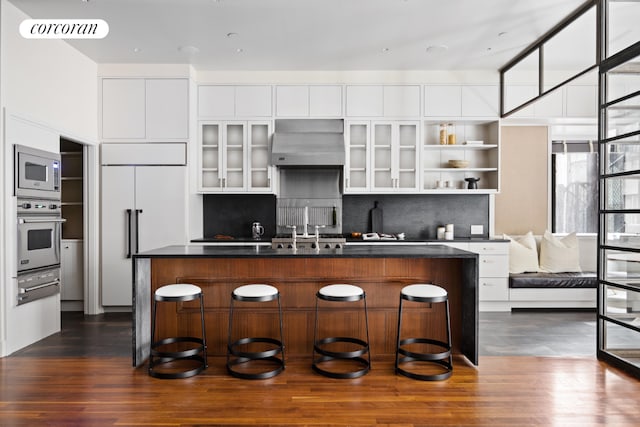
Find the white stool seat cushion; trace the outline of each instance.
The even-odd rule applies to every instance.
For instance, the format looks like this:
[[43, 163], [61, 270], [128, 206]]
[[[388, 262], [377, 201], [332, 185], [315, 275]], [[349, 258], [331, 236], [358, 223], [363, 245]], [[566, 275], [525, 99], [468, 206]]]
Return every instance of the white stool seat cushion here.
[[191, 284], [173, 284], [167, 285], [161, 287], [156, 290], [155, 295], [162, 297], [183, 297], [195, 295], [201, 293], [201, 288], [195, 285]]
[[412, 297], [423, 298], [432, 298], [443, 297], [447, 296], [447, 291], [442, 287], [430, 284], [412, 284], [414, 285], [409, 285], [402, 288], [401, 293], [408, 296]]
[[333, 297], [347, 297], [358, 296], [363, 295], [364, 292], [362, 288], [354, 285], [344, 284], [335, 284], [331, 285], [325, 286], [319, 290], [319, 293], [324, 296]]
[[240, 297], [263, 297], [272, 296], [278, 294], [278, 289], [273, 286], [264, 284], [250, 284], [248, 285], [244, 285], [234, 289], [233, 294]]

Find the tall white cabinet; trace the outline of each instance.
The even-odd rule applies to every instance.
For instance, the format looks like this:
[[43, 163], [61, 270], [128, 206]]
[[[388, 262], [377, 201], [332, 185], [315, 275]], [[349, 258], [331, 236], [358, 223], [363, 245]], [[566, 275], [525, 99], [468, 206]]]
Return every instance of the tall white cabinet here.
[[[102, 144], [102, 179], [101, 204], [102, 208], [101, 237], [101, 293], [103, 306], [130, 306], [132, 302], [132, 277], [131, 254], [173, 244], [185, 244], [187, 238], [186, 201], [187, 178], [185, 148], [183, 144]], [[175, 146], [167, 150], [166, 145]]]

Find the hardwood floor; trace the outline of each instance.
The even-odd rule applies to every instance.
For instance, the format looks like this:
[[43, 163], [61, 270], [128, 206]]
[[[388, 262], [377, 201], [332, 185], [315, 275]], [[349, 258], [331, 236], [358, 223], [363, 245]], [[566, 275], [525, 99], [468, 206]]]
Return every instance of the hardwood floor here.
[[[60, 338], [52, 337], [0, 361], [0, 425], [100, 426], [104, 425], [183, 426], [213, 425], [222, 426], [256, 425], [263, 426], [418, 426], [422, 425], [581, 426], [636, 426], [640, 417], [637, 397], [640, 393], [640, 381], [597, 361], [592, 357], [481, 356], [477, 368], [459, 357], [455, 359], [453, 377], [441, 382], [422, 382], [394, 375], [392, 358], [374, 359], [371, 373], [357, 380], [333, 380], [313, 374], [307, 358], [289, 359], [284, 373], [269, 380], [251, 381], [232, 378], [225, 373], [223, 358], [211, 358], [207, 371], [195, 377], [182, 380], [162, 380], [150, 378], [144, 368], [132, 369], [130, 355], [117, 355], [116, 346], [121, 353], [128, 344], [122, 326], [127, 320], [116, 317], [106, 318], [75, 331], [69, 325]], [[79, 351], [83, 344], [94, 350]]]

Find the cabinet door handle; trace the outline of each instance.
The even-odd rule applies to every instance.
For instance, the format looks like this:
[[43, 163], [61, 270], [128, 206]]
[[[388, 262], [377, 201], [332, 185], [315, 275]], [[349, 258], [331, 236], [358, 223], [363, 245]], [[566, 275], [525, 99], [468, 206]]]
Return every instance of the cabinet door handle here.
[[141, 209], [136, 209], [135, 222], [135, 234], [136, 232], [135, 239], [136, 240], [135, 247], [135, 253], [139, 253], [139, 215], [144, 211]]
[[131, 258], [131, 231], [132, 233], [131, 226], [131, 218], [132, 210], [130, 209], [126, 209], [127, 219], [127, 253], [126, 257], [127, 259]]

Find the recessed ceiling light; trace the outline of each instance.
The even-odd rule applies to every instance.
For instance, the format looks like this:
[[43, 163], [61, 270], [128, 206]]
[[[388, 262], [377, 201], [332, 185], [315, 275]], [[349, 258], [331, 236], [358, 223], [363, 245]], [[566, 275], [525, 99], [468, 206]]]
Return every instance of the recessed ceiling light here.
[[136, 53], [142, 52], [141, 51], [141, 49], [137, 47], [135, 47], [134, 49], [133, 47], [133, 52]]
[[236, 51], [238, 53], [242, 53], [245, 51], [241, 48], [237, 48]]
[[390, 49], [386, 47], [384, 48], [383, 48], [380, 50], [384, 53], [386, 53], [390, 51]]
[[501, 37], [507, 35], [507, 32], [505, 31], [500, 32], [498, 33], [498, 37]]
[[233, 38], [238, 36], [238, 34], [234, 32], [230, 32], [226, 34], [226, 37], [229, 38]]
[[439, 54], [444, 52], [448, 50], [448, 46], [444, 45], [431, 45], [426, 48], [426, 53], [433, 54]]

